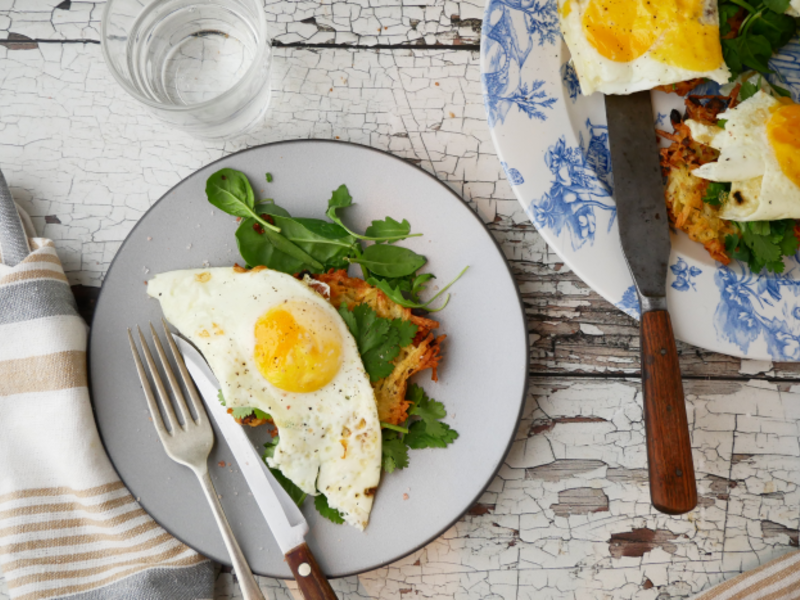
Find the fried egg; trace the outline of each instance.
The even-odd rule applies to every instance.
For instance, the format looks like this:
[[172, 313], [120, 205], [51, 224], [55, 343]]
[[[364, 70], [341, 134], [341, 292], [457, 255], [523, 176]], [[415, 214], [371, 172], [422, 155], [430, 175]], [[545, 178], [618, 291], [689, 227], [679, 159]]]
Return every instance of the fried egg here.
[[800, 105], [781, 101], [760, 90], [749, 99], [719, 115], [725, 127], [710, 126], [691, 120], [686, 121], [695, 140], [721, 151], [718, 160], [701, 166], [692, 171], [692, 175], [712, 181], [733, 183], [728, 198], [720, 210], [720, 218], [736, 221], [755, 221], [800, 218]]
[[561, 31], [570, 53], [584, 96], [599, 91], [608, 94], [626, 94], [700, 77], [706, 77], [722, 84], [729, 80], [730, 73], [724, 61], [719, 36], [719, 20], [716, 0], [558, 0]]
[[362, 530], [367, 524], [381, 470], [381, 437], [375, 397], [354, 339], [337, 310], [315, 290], [290, 275], [266, 269], [245, 271], [225, 267], [165, 272], [148, 281], [148, 294], [159, 300], [166, 319], [199, 348], [220, 383], [227, 407], [254, 407], [270, 414], [279, 430], [280, 440], [269, 466], [277, 468], [307, 494], [324, 493], [330, 506], [340, 511], [346, 522]]

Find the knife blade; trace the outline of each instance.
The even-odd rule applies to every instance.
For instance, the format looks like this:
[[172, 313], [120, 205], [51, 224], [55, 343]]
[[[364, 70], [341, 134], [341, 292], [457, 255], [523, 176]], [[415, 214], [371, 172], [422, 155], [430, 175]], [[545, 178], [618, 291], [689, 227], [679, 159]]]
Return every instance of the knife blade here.
[[681, 514], [692, 510], [698, 503], [686, 409], [674, 336], [666, 301], [666, 283], [671, 244], [650, 91], [644, 91], [628, 95], [605, 95], [605, 101], [613, 179], [621, 246], [638, 294], [641, 312], [640, 324], [642, 383], [651, 501], [655, 508], [667, 514]]
[[228, 445], [248, 485], [259, 508], [270, 528], [293, 573], [303, 597], [309, 600], [320, 598], [335, 599], [335, 595], [305, 541], [305, 537], [309, 530], [308, 523], [297, 505], [279, 483], [261, 458], [242, 427], [227, 413], [227, 409], [218, 401], [219, 384], [202, 355], [193, 345], [178, 335], [172, 335], [180, 349], [187, 368], [203, 400], [207, 410], [211, 415]]

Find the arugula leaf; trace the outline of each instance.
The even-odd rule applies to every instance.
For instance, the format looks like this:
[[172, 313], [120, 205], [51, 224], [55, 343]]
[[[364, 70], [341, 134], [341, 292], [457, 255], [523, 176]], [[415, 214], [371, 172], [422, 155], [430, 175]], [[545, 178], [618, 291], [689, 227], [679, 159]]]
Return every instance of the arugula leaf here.
[[218, 400], [222, 406], [226, 406], [226, 402], [222, 393], [221, 389], [219, 390], [218, 391]]
[[[782, 13], [785, 11], [776, 11], [768, 10], [760, 13], [757, 19], [754, 17], [753, 23], [749, 31], [755, 35], [763, 36], [769, 43], [773, 52], [778, 50], [791, 40], [795, 33], [796, 27], [796, 23], [794, 18]], [[769, 0], [778, 4], [782, 4], [784, 0]], [[767, 0], [763, 2], [767, 5]]]
[[776, 13], [781, 14], [785, 13], [788, 8], [790, 4], [790, 0], [763, 0], [765, 6]]
[[744, 222], [732, 222], [739, 231], [739, 235], [727, 235], [726, 240], [726, 250], [734, 259], [746, 262], [753, 273], [759, 273], [766, 268], [769, 272], [782, 273], [785, 267], [782, 260], [783, 256], [793, 256], [797, 251], [799, 243], [794, 233], [795, 220], [790, 219], [780, 221]]
[[727, 122], [727, 119], [718, 119], [716, 123], [717, 126], [724, 129]]
[[344, 524], [344, 519], [339, 511], [330, 507], [326, 497], [324, 494], [321, 493], [314, 497], [314, 505], [319, 514], [334, 523], [339, 524]]
[[236, 407], [231, 409], [232, 412], [230, 413], [234, 419], [243, 419], [251, 415], [251, 414], [255, 414], [255, 417], [259, 419], [263, 419], [267, 420], [271, 419], [270, 415], [264, 412], [259, 409], [252, 407]]
[[731, 184], [724, 182], [709, 182], [704, 195], [702, 198], [703, 202], [713, 206], [721, 206], [722, 203], [727, 200], [727, 197], [731, 188]]
[[275, 232], [280, 232], [278, 228], [260, 217], [254, 210], [255, 204], [254, 192], [247, 176], [242, 172], [228, 168], [224, 168], [209, 176], [206, 185], [207, 200], [213, 205], [225, 212], [232, 215], [245, 218], [252, 218], [258, 222], [266, 229]]
[[271, 442], [264, 444], [265, 451], [262, 457], [271, 472], [287, 493], [298, 506], [301, 507], [307, 495], [295, 484], [289, 479], [277, 468], [270, 467], [266, 459], [273, 457], [279, 441], [279, 436], [275, 436]]
[[[762, 74], [771, 74], [768, 62], [774, 52], [778, 51], [793, 38], [797, 29], [797, 19], [783, 13], [789, 5], [789, 0], [753, 0], [749, 2], [742, 0], [720, 0], [719, 5], [721, 43], [724, 59], [731, 71], [731, 81], [735, 80], [743, 72], [749, 69], [755, 70]], [[732, 38], [733, 26], [738, 28]]]
[[346, 227], [337, 214], [338, 209], [352, 206], [352, 199], [346, 186], [342, 185], [333, 192], [327, 208], [326, 214], [332, 221], [345, 229], [347, 233], [360, 240], [380, 242], [392, 242], [410, 237], [417, 237], [423, 234], [410, 234], [410, 225], [406, 219], [401, 224], [389, 217], [381, 221], [373, 221], [371, 226], [367, 228], [366, 235], [357, 234]]
[[427, 259], [409, 249], [397, 246], [374, 244], [366, 248], [360, 257], [351, 258], [350, 261], [364, 266], [372, 273], [381, 277], [392, 278], [404, 277], [415, 272], [427, 263]]
[[343, 302], [339, 309], [340, 313], [356, 341], [366, 371], [373, 382], [388, 376], [393, 371], [394, 367], [391, 363], [398, 355], [401, 348], [411, 343], [418, 329], [413, 323], [399, 319], [392, 320], [380, 318], [374, 310], [366, 304], [357, 305], [351, 312]]
[[410, 237], [410, 223], [404, 219], [401, 223], [390, 217], [386, 217], [383, 221], [375, 220], [372, 223], [365, 231], [365, 237], [377, 240], [385, 240], [390, 243]]
[[345, 259], [353, 254], [353, 246], [357, 241], [339, 226], [319, 219], [293, 218], [287, 214], [283, 215], [274, 212], [271, 217], [280, 228], [282, 234], [272, 234], [268, 231], [254, 227], [255, 223], [249, 219], [244, 220], [237, 230], [236, 235], [240, 253], [249, 266], [263, 265], [287, 273], [294, 273], [305, 270], [317, 273], [326, 271], [330, 268], [346, 268], [348, 264]]
[[411, 291], [412, 296], [418, 296], [424, 289], [428, 281], [435, 278], [434, 274], [428, 273], [424, 273], [416, 276], [412, 282]]
[[[402, 279], [393, 281], [401, 282], [393, 287], [392, 280], [387, 280], [368, 277], [366, 282], [382, 290], [387, 297], [396, 303], [407, 308], [417, 308], [424, 309], [431, 313], [439, 311], [446, 307], [451, 296], [448, 294], [442, 304], [436, 308], [428, 308], [432, 303], [443, 294], [466, 272], [469, 267], [467, 266], [450, 282], [428, 301], [424, 303], [417, 302], [412, 299], [407, 298], [403, 295], [404, 285], [407, 289], [407, 284]], [[426, 282], [434, 276], [426, 277], [431, 274], [421, 274], [411, 282], [412, 296], [416, 293], [414, 289], [421, 290]]]
[[402, 469], [408, 466], [409, 462], [408, 451], [408, 447], [397, 432], [384, 429], [382, 432], [382, 464], [383, 470], [387, 473], [391, 473], [398, 469]]

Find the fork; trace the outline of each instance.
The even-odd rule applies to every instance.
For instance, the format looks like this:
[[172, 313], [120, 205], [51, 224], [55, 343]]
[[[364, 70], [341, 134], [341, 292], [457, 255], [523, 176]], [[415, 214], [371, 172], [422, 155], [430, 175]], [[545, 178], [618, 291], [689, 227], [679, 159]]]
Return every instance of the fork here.
[[144, 391], [155, 428], [167, 454], [172, 460], [191, 469], [197, 477], [208, 501], [231, 559], [245, 600], [265, 600], [244, 555], [234, 536], [220, 503], [209, 474], [207, 462], [214, 440], [214, 434], [206, 411], [165, 321], [161, 319], [167, 340], [187, 391], [195, 417], [189, 410], [180, 386], [169, 364], [167, 357], [154, 326], [149, 323], [155, 347], [182, 419], [178, 420], [141, 329], [137, 326], [138, 334], [148, 368], [157, 389], [165, 417], [163, 419], [129, 327], [128, 337], [139, 377]]

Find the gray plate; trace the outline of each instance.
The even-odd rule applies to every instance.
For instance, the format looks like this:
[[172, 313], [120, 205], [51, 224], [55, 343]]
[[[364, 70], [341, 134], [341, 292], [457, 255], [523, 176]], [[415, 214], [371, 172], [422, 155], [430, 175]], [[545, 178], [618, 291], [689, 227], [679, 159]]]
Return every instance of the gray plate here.
[[[449, 422], [461, 435], [449, 448], [410, 451], [410, 467], [384, 477], [377, 494], [369, 526], [365, 532], [323, 520], [308, 499], [303, 510], [310, 524], [309, 542], [323, 570], [334, 578], [377, 568], [407, 555], [439, 536], [473, 505], [498, 470], [514, 436], [525, 395], [528, 361], [526, 321], [517, 290], [499, 247], [472, 210], [450, 189], [422, 170], [388, 154], [357, 145], [324, 141], [297, 141], [261, 146], [231, 155], [199, 170], [172, 189], [142, 217], [119, 251], [106, 276], [93, 321], [89, 348], [91, 390], [96, 419], [105, 448], [123, 481], [145, 509], [168, 531], [206, 556], [229, 565], [228, 556], [194, 474], [167, 458], [151, 423], [125, 335], [126, 328], [160, 319], [160, 305], [146, 295], [145, 280], [162, 271], [241, 263], [235, 241], [236, 220], [209, 205], [204, 192], [208, 176], [224, 166], [242, 170], [249, 176], [258, 197], [272, 197], [295, 216], [322, 217], [332, 190], [345, 182], [357, 205], [346, 211], [346, 221], [362, 232], [373, 218], [408, 218], [414, 231], [425, 235], [403, 243], [429, 259], [426, 269], [438, 275], [441, 286], [468, 264], [470, 269], [454, 287], [450, 306], [436, 315], [447, 338], [438, 384], [423, 374], [416, 379], [432, 397], [445, 403]], [[212, 477], [231, 525], [255, 573], [287, 579], [292, 576], [236, 466], [219, 467], [220, 461], [233, 462], [228, 446], [218, 437], [209, 462]], [[274, 174], [274, 183], [266, 184], [265, 171]], [[261, 432], [251, 431], [255, 444]]]

